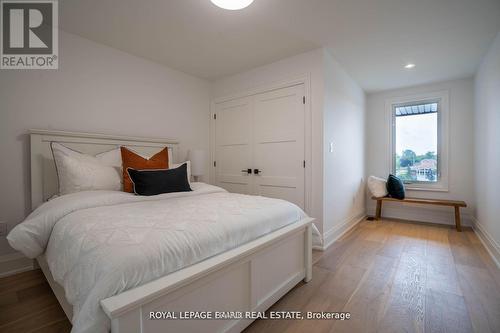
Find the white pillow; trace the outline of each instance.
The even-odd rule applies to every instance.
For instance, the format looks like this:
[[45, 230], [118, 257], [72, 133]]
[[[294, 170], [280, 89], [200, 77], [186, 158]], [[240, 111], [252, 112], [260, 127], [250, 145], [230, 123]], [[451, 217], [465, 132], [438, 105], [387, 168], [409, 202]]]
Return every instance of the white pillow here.
[[184, 164], [185, 163], [187, 164], [187, 171], [188, 181], [191, 186], [191, 170], [190, 161], [184, 161], [186, 162], [179, 163], [169, 163], [169, 169], [172, 169], [177, 168]]
[[95, 156], [102, 164], [113, 167], [118, 168], [121, 170], [122, 166], [122, 161], [121, 152], [120, 148], [117, 148], [110, 151], [100, 153]]
[[370, 191], [373, 196], [378, 198], [379, 197], [384, 197], [388, 194], [386, 185], [387, 181], [384, 179], [373, 176], [369, 176], [368, 179], [367, 184]]
[[59, 195], [63, 195], [76, 192], [88, 190], [114, 190], [118, 191], [122, 189], [121, 164], [121, 156], [119, 164], [115, 150], [120, 151], [117, 149], [94, 156], [82, 153], [68, 148], [54, 141], [51, 146], [55, 163], [56, 165], [59, 184]]

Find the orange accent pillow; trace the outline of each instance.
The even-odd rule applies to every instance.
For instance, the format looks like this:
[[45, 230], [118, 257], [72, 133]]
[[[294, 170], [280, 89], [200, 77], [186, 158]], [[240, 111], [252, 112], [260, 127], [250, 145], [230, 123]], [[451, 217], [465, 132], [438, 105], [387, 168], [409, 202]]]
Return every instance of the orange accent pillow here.
[[137, 170], [152, 169], [168, 169], [169, 165], [168, 156], [168, 148], [164, 148], [164, 149], [157, 153], [149, 159], [147, 159], [124, 147], [121, 147], [121, 151], [123, 171], [123, 191], [133, 193], [133, 184], [131, 180], [127, 171], [127, 168], [132, 168]]

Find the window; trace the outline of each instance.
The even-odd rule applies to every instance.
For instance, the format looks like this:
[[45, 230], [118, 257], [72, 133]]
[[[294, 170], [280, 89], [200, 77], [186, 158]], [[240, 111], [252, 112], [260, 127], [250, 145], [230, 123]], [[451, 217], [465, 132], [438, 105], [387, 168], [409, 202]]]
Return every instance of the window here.
[[409, 189], [426, 189], [447, 190], [447, 114], [448, 102], [447, 93], [435, 93], [391, 100], [388, 104], [391, 116], [391, 172], [403, 180]]
[[398, 104], [393, 106], [393, 112], [394, 136], [393, 143], [394, 147], [393, 168], [394, 173], [406, 183], [423, 182], [437, 182], [439, 178], [439, 160], [438, 139], [439, 101], [425, 101], [427, 102]]

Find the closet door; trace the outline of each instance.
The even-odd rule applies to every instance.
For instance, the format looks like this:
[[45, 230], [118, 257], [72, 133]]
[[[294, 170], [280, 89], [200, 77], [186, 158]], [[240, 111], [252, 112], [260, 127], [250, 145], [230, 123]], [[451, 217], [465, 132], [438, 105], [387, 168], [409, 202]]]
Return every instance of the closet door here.
[[253, 188], [252, 175], [244, 171], [252, 167], [252, 98], [249, 97], [216, 104], [215, 141], [216, 185], [234, 193], [253, 194]]
[[254, 96], [253, 109], [253, 169], [259, 170], [253, 176], [254, 185], [253, 194], [282, 199], [295, 203], [303, 209], [305, 200], [304, 138], [305, 134], [305, 108], [303, 100], [304, 92], [304, 84], [271, 91]]

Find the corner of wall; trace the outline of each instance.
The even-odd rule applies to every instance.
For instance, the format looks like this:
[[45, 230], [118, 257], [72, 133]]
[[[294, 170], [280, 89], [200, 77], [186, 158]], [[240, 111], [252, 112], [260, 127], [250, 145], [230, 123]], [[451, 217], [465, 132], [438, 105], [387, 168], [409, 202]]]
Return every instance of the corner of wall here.
[[497, 203], [500, 195], [499, 183], [488, 179], [500, 169], [500, 158], [498, 152], [498, 146], [492, 143], [500, 142], [500, 134], [497, 129], [500, 125], [500, 117], [498, 111], [500, 84], [500, 32], [499, 32], [481, 62], [474, 78], [474, 105], [475, 109], [474, 116], [474, 181], [476, 206], [472, 218], [474, 230], [485, 247], [500, 269], [500, 224], [498, 219], [500, 208]]
[[323, 208], [324, 224], [323, 233], [326, 245], [338, 238], [346, 229], [350, 229], [360, 217], [365, 215], [364, 183], [365, 175], [365, 129], [366, 107], [365, 92], [327, 49], [323, 49], [323, 79], [324, 83], [322, 137], [323, 173]]

